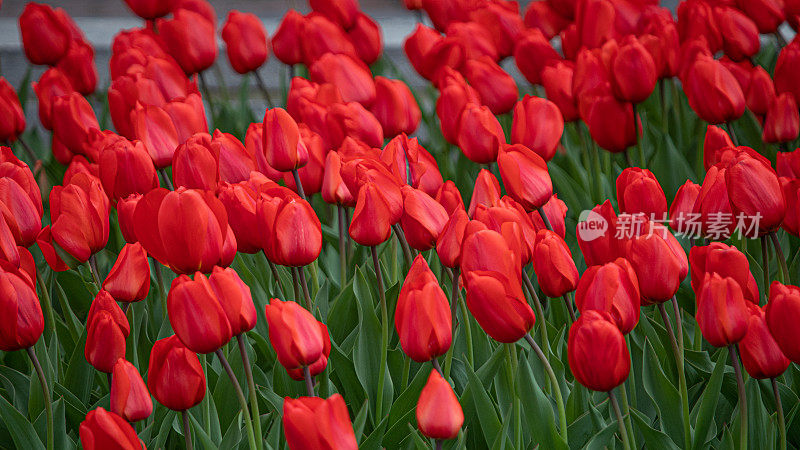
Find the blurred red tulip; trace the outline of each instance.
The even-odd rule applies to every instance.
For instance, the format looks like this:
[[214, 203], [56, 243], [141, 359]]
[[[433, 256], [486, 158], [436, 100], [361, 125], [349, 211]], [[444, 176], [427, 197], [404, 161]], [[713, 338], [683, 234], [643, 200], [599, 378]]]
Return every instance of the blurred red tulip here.
[[564, 120], [556, 104], [546, 99], [527, 95], [515, 105], [511, 134], [511, 142], [515, 144], [523, 144], [546, 161], [552, 159], [560, 142], [564, 127]]
[[767, 34], [776, 31], [779, 25], [784, 22], [785, 18], [783, 8], [784, 4], [784, 0], [736, 0], [736, 6], [756, 23], [759, 33]]
[[56, 98], [52, 107], [52, 116], [53, 136], [73, 153], [90, 156], [97, 151], [91, 148], [90, 139], [93, 130], [99, 130], [100, 127], [91, 106], [85, 98], [75, 91], [66, 95]]
[[314, 450], [322, 448], [340, 450], [354, 450], [358, 448], [346, 404], [341, 395], [337, 393], [326, 399], [315, 397], [302, 397], [294, 399], [288, 397], [284, 398], [283, 415], [284, 433], [289, 447], [293, 450]]
[[763, 141], [767, 143], [775, 143], [790, 142], [797, 138], [800, 133], [800, 117], [797, 104], [792, 95], [788, 93], [784, 93], [777, 96], [767, 112], [764, 124], [764, 128], [762, 136]]
[[87, 414], [85, 420], [80, 424], [79, 433], [82, 447], [87, 450], [97, 450], [113, 448], [123, 450], [140, 450], [143, 446], [134, 429], [125, 419], [114, 413], [106, 411], [103, 407], [98, 407]]
[[749, 83], [745, 91], [744, 89], [747, 108], [751, 110], [754, 114], [761, 116], [765, 115], [775, 100], [776, 95], [773, 81], [768, 72], [759, 66], [753, 69], [751, 72]]
[[383, 44], [380, 27], [376, 21], [366, 14], [359, 12], [352, 27], [346, 32], [355, 49], [356, 53], [359, 59], [368, 65], [373, 63], [379, 59], [383, 51]]
[[769, 330], [765, 317], [766, 306], [762, 308], [752, 304], [748, 304], [750, 315], [747, 322], [747, 332], [744, 338], [739, 344], [743, 366], [749, 375], [758, 379], [776, 378], [785, 372], [791, 362], [783, 353]]
[[535, 1], [528, 4], [524, 12], [523, 18], [525, 25], [529, 28], [537, 29], [542, 32], [545, 38], [551, 39], [555, 36], [570, 24], [570, 19], [561, 15], [548, 1]]
[[561, 56], [556, 51], [539, 29], [526, 30], [526, 31], [520, 35], [520, 39], [515, 43], [514, 50], [514, 58], [517, 66], [525, 78], [532, 84], [542, 84], [542, 72], [545, 67], [555, 64], [562, 60]]
[[384, 137], [393, 137], [401, 133], [411, 134], [417, 129], [421, 116], [421, 111], [411, 91], [405, 83], [399, 80], [392, 80], [379, 76], [375, 78], [376, 92], [376, 99], [370, 110], [382, 125]]
[[282, 19], [278, 28], [273, 35], [271, 44], [274, 53], [277, 59], [288, 65], [294, 65], [303, 62], [304, 57], [300, 37], [304, 33], [304, 29], [306, 18], [294, 9], [290, 9]]
[[74, 39], [71, 44], [67, 53], [61, 58], [56, 66], [69, 80], [73, 88], [78, 92], [84, 95], [88, 95], [94, 92], [98, 81], [98, 76], [94, 61], [94, 50], [92, 46], [83, 40]]
[[0, 127], [0, 142], [11, 142], [16, 141], [17, 137], [24, 132], [26, 125], [25, 117], [18, 98], [16, 92], [6, 79], [0, 76], [0, 113], [4, 118]]
[[578, 113], [576, 100], [573, 94], [573, 77], [574, 69], [572, 63], [565, 61], [559, 61], [553, 65], [549, 65], [543, 68], [541, 74], [541, 83], [545, 90], [548, 99], [558, 106], [564, 122], [572, 122], [578, 118]]
[[28, 2], [19, 18], [19, 25], [23, 48], [28, 59], [32, 64], [45, 65], [55, 65], [68, 52], [71, 42], [71, 32], [69, 26], [57, 12], [60, 8], [55, 10], [49, 5], [33, 2]]
[[145, 20], [152, 20], [167, 15], [172, 11], [173, 5], [173, 0], [125, 0], [125, 2], [134, 13]]
[[785, 285], [773, 280], [770, 289], [769, 301], [765, 307], [766, 321], [769, 331], [784, 355], [794, 362], [800, 361], [800, 341], [797, 337], [797, 321], [800, 317], [800, 290], [797, 286]]
[[201, 14], [185, 8], [179, 8], [173, 12], [173, 19], [159, 19], [156, 23], [161, 41], [166, 49], [175, 59], [188, 76], [203, 71], [211, 66], [216, 58], [217, 52], [214, 24]]
[[660, 220], [666, 217], [667, 205], [665, 194], [658, 181], [651, 171], [635, 167], [625, 168], [617, 178], [616, 183], [617, 199], [620, 212], [631, 214], [644, 213], [650, 220]]
[[758, 28], [753, 20], [740, 10], [732, 7], [723, 6], [714, 8], [714, 15], [719, 28], [723, 44], [723, 50], [727, 56], [736, 61], [750, 58], [758, 52], [760, 45]]
[[737, 119], [744, 113], [745, 99], [741, 88], [729, 70], [717, 61], [707, 57], [700, 57], [690, 66], [683, 81], [685, 91], [690, 105], [700, 118], [712, 124], [718, 124], [728, 122]]
[[500, 146], [505, 143], [505, 134], [498, 120], [487, 106], [481, 106], [474, 104], [466, 104], [461, 115], [458, 136], [458, 145], [466, 157], [477, 164], [487, 164], [493, 162], [497, 159]]
[[45, 71], [41, 76], [37, 82], [33, 82], [32, 86], [37, 96], [39, 107], [39, 114], [40, 122], [45, 129], [52, 130], [52, 120], [51, 122], [53, 104], [56, 98], [69, 93], [74, 90], [69, 80], [61, 70], [56, 67], [52, 67]]
[[229, 61], [236, 72], [243, 74], [256, 70], [266, 62], [269, 55], [266, 32], [260, 19], [253, 14], [240, 12], [232, 9], [221, 32], [222, 39], [226, 42], [226, 49]]
[[536, 153], [521, 144], [503, 145], [497, 159], [499, 170], [508, 194], [518, 202], [528, 211], [540, 208], [549, 201], [553, 193], [552, 188], [552, 183], [546, 162]]

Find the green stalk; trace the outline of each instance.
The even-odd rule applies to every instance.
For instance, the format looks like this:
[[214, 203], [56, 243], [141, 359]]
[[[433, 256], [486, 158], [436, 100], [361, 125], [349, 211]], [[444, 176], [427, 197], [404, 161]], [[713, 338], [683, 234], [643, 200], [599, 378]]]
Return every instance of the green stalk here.
[[[626, 386], [626, 383], [623, 383], [620, 387], [622, 406], [625, 411], [625, 420], [629, 437], [631, 444], [632, 448], [637, 448], [635, 436], [630, 411]], [[635, 384], [631, 383], [631, 389], [635, 389]]]
[[630, 450], [630, 444], [628, 440], [628, 437], [619, 405], [612, 391], [608, 391], [608, 396], [618, 422], [620, 435], [622, 442], [624, 450]]
[[102, 289], [101, 288], [101, 284], [100, 280], [98, 267], [97, 266], [96, 257], [94, 254], [89, 257], [88, 264], [92, 278], [98, 290]]
[[346, 243], [346, 239], [345, 235], [347, 232], [345, 228], [345, 213], [344, 206], [340, 205], [337, 205], [338, 215], [338, 222], [339, 240], [338, 244], [339, 250], [340, 272], [340, 287], [342, 291], [347, 283], [347, 266]]
[[405, 260], [408, 267], [410, 267], [413, 261], [413, 257], [408, 243], [403, 232], [402, 228], [397, 224], [391, 226], [393, 230], [394, 230], [395, 234], [400, 242], [402, 247]]
[[232, 383], [241, 408], [248, 438], [249, 448], [252, 450], [257, 450], [254, 434], [253, 426], [249, 411], [248, 405], [240, 385], [230, 365], [224, 355], [221, 349], [217, 349], [215, 352]]
[[540, 360], [553, 386], [557, 406], [559, 415], [559, 432], [565, 443], [568, 443], [567, 422], [563, 398], [561, 393], [560, 386], [551, 366], [545, 355], [536, 343], [530, 334], [525, 334], [524, 337]]
[[151, 259], [153, 263], [156, 280], [158, 285], [159, 293], [160, 300], [162, 308], [162, 318], [165, 318], [167, 314], [167, 293], [164, 281], [160, 263], [152, 257]]
[[[457, 302], [458, 280], [459, 267], [452, 271], [448, 268], [447, 272], [452, 280], [452, 285], [450, 302], [451, 314], [451, 330], [454, 330], [455, 325], [457, 318]], [[449, 378], [451, 370], [455, 344], [455, 336], [453, 336], [450, 347], [447, 352], [445, 360], [444, 378]]]
[[311, 298], [307, 282], [304, 271], [304, 267], [300, 266], [302, 267], [297, 267], [297, 271], [299, 276], [300, 285], [301, 285], [304, 298], [308, 309], [313, 313], [314, 309], [314, 305]]
[[728, 349], [734, 370], [736, 378], [739, 397], [740, 417], [740, 435], [739, 446], [740, 450], [744, 450], [747, 449], [747, 431], [748, 426], [747, 407], [747, 402], [745, 388], [738, 356], [734, 344], [728, 346]]
[[269, 266], [279, 294], [282, 299], [286, 299], [285, 292], [278, 272], [277, 267], [273, 262], [266, 258], [265, 254], [265, 258], [267, 261]]
[[236, 337], [239, 348], [250, 396], [250, 404], [252, 412], [252, 418], [254, 422], [254, 432], [257, 437], [257, 448], [262, 449], [262, 433], [260, 421], [260, 414], [256, 387], [253, 376], [251, 364], [246, 346], [246, 338], [244, 334], [239, 334]]
[[[674, 331], [663, 303], [659, 303], [657, 307], [661, 316], [670, 339], [676, 363], [678, 375], [679, 387], [681, 395], [683, 428], [684, 432], [684, 442], [685, 448], [690, 448], [691, 444], [691, 434], [687, 383], [686, 383], [684, 362], [683, 349], [682, 345], [678, 344]], [[676, 317], [680, 320], [676, 309]], [[676, 301], [675, 306], [678, 306]]]
[[189, 415], [187, 410], [181, 411], [182, 419], [183, 429], [185, 440], [185, 445], [187, 450], [193, 450], [192, 438], [190, 424]]
[[388, 352], [388, 315], [384, 288], [379, 260], [376, 246], [372, 246], [371, 251], [377, 282], [377, 286], [379, 293], [381, 312], [381, 357], [379, 367], [378, 392], [376, 398], [376, 419], [379, 423], [383, 415], [383, 400], [386, 368]]
[[307, 200], [299, 175], [298, 169], [294, 168], [296, 169], [292, 169], [292, 172], [296, 186], [296, 189], [298, 194], [303, 200]]
[[[211, 425], [210, 408], [210, 404], [211, 400], [209, 395], [206, 395], [202, 401], [203, 405], [203, 417], [205, 430], [207, 435], [211, 435]], [[201, 365], [203, 372], [207, 374], [207, 359], [205, 354], [198, 355]], [[206, 379], [206, 392], [208, 392], [207, 376]]]
[[762, 254], [763, 289], [762, 293], [764, 297], [765, 301], [767, 301], [769, 297], [770, 280], [769, 261], [770, 260], [769, 255], [767, 238], [766, 234], [760, 238]]
[[523, 277], [523, 285], [524, 291], [526, 291], [534, 305], [536, 312], [536, 314], [539, 318], [539, 327], [544, 349], [545, 355], [550, 355], [548, 334], [546, 327], [546, 322], [542, 305], [534, 288], [530, 279], [525, 271], [522, 271]]
[[[780, 244], [778, 240], [775, 232], [771, 232], [769, 235], [773, 245], [776, 251], [779, 264], [784, 279], [783, 283], [791, 283], [789, 271], [787, 265], [786, 259]], [[764, 288], [768, 290], [768, 286]]]
[[776, 378], [772, 378], [771, 381], [775, 398], [776, 404], [776, 410], [779, 429], [780, 435], [780, 450], [787, 450], [787, 440], [785, 422], [784, 415], [781, 398], [779, 392], [778, 386]]
[[401, 381], [402, 391], [400, 392], [404, 392], [408, 385], [410, 375], [410, 371], [411, 359], [406, 355], [404, 355], [404, 363], [402, 377]]
[[[521, 413], [521, 402], [518, 395], [514, 395], [513, 406], [512, 404], [514, 418], [515, 432], [514, 430], [515, 440], [515, 448], [520, 449], [522, 448], [522, 436]], [[511, 367], [512, 383], [511, 388], [516, 392], [518, 380], [516, 376], [518, 372], [518, 358], [516, 348], [516, 344], [507, 344], [509, 350], [512, 368]]]
[[54, 430], [52, 406], [51, 398], [44, 372], [32, 346], [26, 349], [39, 379], [44, 399], [47, 424], [47, 450], [53, 450], [54, 444]]
[[52, 306], [52, 302], [48, 287], [45, 282], [39, 269], [35, 266], [37, 284], [38, 284], [41, 292], [40, 297], [44, 306], [44, 311], [48, 321], [51, 334], [56, 332], [56, 324]]
[[315, 396], [314, 385], [310, 372], [309, 366], [303, 366], [303, 372], [304, 378], [307, 394], [310, 398]]

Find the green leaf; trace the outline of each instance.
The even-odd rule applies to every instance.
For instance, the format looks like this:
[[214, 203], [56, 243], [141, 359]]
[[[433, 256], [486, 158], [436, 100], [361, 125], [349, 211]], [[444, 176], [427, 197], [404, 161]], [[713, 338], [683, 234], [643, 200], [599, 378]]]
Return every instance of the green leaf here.
[[680, 412], [682, 408], [679, 393], [673, 384], [669, 381], [661, 368], [657, 355], [648, 339], [643, 353], [643, 376], [642, 381], [646, 391], [653, 402], [654, 406], [658, 412], [659, 420], [663, 429], [670, 437], [679, 442], [683, 442], [683, 426]]
[[[469, 380], [468, 385], [468, 391], [465, 391], [461, 398], [461, 403], [466, 417], [468, 416], [473, 419], [477, 419], [477, 425], [480, 427], [486, 446], [491, 446], [501, 429], [501, 425], [497, 413], [496, 409], [483, 384], [474, 372], [468, 367], [466, 372]], [[466, 401], [471, 398], [472, 402]]]
[[694, 433], [692, 444], [692, 448], [698, 450], [702, 448], [709, 437], [708, 434], [712, 424], [721, 387], [726, 364], [727, 351], [720, 351], [717, 357], [715, 366], [709, 381], [704, 390], [696, 407], [697, 411]]
[[22, 450], [34, 450], [45, 449], [32, 424], [9, 403], [4, 397], [0, 396], [0, 415], [5, 423], [17, 449]]
[[543, 448], [554, 449], [566, 449], [567, 445], [558, 433], [553, 405], [541, 389], [537, 382], [527, 358], [522, 358], [518, 365], [517, 380], [517, 394], [522, 401], [523, 409], [529, 430], [532, 435], [534, 442]]
[[636, 410], [631, 408], [630, 413], [637, 428], [644, 438], [645, 448], [656, 450], [678, 450], [679, 447], [664, 433], [651, 427], [646, 416]]

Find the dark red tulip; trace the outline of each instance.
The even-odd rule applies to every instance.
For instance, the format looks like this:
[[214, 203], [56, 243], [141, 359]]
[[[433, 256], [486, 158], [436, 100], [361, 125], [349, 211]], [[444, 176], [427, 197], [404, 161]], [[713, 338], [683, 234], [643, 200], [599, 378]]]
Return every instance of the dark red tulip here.
[[148, 368], [148, 388], [155, 399], [171, 410], [184, 411], [200, 403], [204, 398], [206, 391], [206, 379], [197, 354], [185, 347], [176, 335], [156, 341], [151, 350]]
[[448, 220], [447, 212], [437, 201], [423, 191], [404, 185], [402, 189], [404, 208], [400, 223], [410, 246], [419, 251], [425, 251], [433, 247], [446, 224]]
[[747, 322], [747, 333], [739, 345], [743, 366], [750, 376], [759, 379], [776, 378], [785, 372], [791, 362], [784, 354], [768, 328], [765, 316], [765, 312], [768, 306], [760, 307], [752, 304], [748, 304], [750, 315]]
[[432, 370], [427, 381], [421, 392], [416, 408], [417, 425], [423, 435], [433, 439], [453, 439], [457, 437], [464, 420], [462, 408], [451, 386], [436, 370]]
[[421, 114], [419, 107], [411, 91], [402, 80], [392, 80], [380, 76], [375, 77], [376, 95], [375, 101], [370, 110], [382, 125], [384, 137], [392, 137], [402, 133], [411, 134], [416, 130], [420, 122]]
[[463, 201], [460, 192], [453, 181], [447, 180], [439, 187], [436, 193], [435, 198], [445, 209], [450, 216], [458, 209], [465, 210]]
[[97, 370], [106, 373], [111, 373], [117, 360], [125, 357], [126, 345], [126, 339], [130, 331], [130, 326], [125, 315], [112, 296], [106, 290], [100, 290], [92, 303], [87, 319], [87, 336], [84, 354], [87, 361]]
[[697, 299], [697, 309], [696, 318], [704, 338], [712, 345], [716, 347], [725, 347], [737, 343], [743, 339], [747, 331], [747, 323], [749, 314], [740, 285], [732, 278], [728, 277], [724, 278], [715, 273], [707, 273], [703, 282], [703, 286]]
[[0, 142], [11, 142], [16, 141], [17, 137], [24, 132], [26, 125], [25, 117], [18, 98], [16, 92], [6, 79], [0, 76], [0, 113], [5, 118], [0, 126]]
[[366, 64], [347, 55], [328, 53], [321, 57], [310, 66], [309, 72], [311, 80], [320, 83], [330, 83], [334, 85], [340, 90], [344, 102], [359, 102], [367, 108], [375, 101], [376, 90], [372, 75]]
[[640, 307], [640, 298], [639, 281], [632, 265], [625, 258], [618, 258], [614, 261], [606, 264], [589, 267], [582, 276], [578, 284], [575, 299], [578, 310], [583, 314], [589, 311], [603, 311], [608, 313], [622, 333], [626, 334], [633, 330], [639, 321]]
[[222, 39], [226, 42], [226, 49], [229, 61], [236, 72], [243, 74], [256, 70], [265, 63], [269, 55], [266, 32], [260, 19], [253, 14], [240, 12], [232, 9], [221, 32]]
[[147, 297], [150, 286], [150, 268], [146, 252], [140, 243], [127, 244], [123, 247], [109, 273], [103, 282], [102, 288], [110, 293], [115, 300], [122, 302], [133, 302], [142, 300]]
[[105, 192], [115, 204], [119, 199], [135, 194], [144, 194], [159, 186], [158, 178], [153, 162], [144, 145], [141, 141], [131, 142], [124, 138], [120, 138], [107, 145], [100, 151], [99, 160], [99, 177]]
[[563, 238], [550, 230], [541, 230], [537, 232], [532, 261], [539, 285], [546, 296], [556, 298], [576, 289], [578, 283], [579, 275], [570, 250]]
[[255, 327], [257, 319], [256, 311], [252, 298], [250, 288], [243, 282], [234, 269], [215, 267], [209, 278], [210, 285], [226, 315], [234, 336], [247, 332]]
[[[341, 395], [337, 393], [326, 399], [315, 397], [302, 397], [294, 399], [288, 397], [284, 398], [283, 415], [284, 434], [289, 447], [293, 450], [314, 450], [319, 449], [344, 450], [354, 450], [358, 448], [346, 404]], [[308, 426], [313, 423], [313, 427]]]
[[52, 130], [52, 124], [51, 120], [52, 114], [52, 108], [55, 98], [67, 94], [73, 90], [69, 80], [62, 71], [55, 67], [52, 67], [45, 71], [41, 76], [37, 82], [31, 84], [37, 96], [39, 107], [39, 116], [41, 125], [49, 130]]
[[110, 410], [129, 422], [136, 422], [145, 419], [151, 415], [153, 407], [149, 392], [137, 368], [123, 358], [119, 358], [113, 367], [110, 390]]
[[74, 39], [71, 44], [67, 53], [61, 58], [56, 66], [70, 81], [72, 87], [78, 92], [84, 95], [88, 95], [94, 92], [98, 81], [98, 76], [94, 61], [94, 49], [89, 43], [82, 39]]
[[31, 63], [41, 65], [55, 65], [68, 52], [71, 42], [71, 31], [69, 26], [58, 13], [60, 8], [55, 10], [49, 5], [29, 1], [19, 18], [19, 25], [23, 48], [28, 59]]
[[0, 350], [9, 352], [32, 347], [39, 339], [44, 329], [44, 319], [33, 279], [25, 272], [3, 261], [0, 265], [0, 312]]
[[616, 235], [618, 218], [610, 201], [606, 200], [603, 204], [593, 208], [588, 214], [577, 226], [577, 240], [587, 266], [600, 265], [613, 261], [624, 254], [624, 243], [621, 238]]
[[767, 112], [764, 124], [764, 128], [762, 136], [762, 140], [767, 143], [773, 143], [790, 142], [797, 138], [800, 133], [800, 115], [798, 112], [798, 107], [792, 95], [788, 93], [784, 93], [777, 96]]
[[677, 21], [678, 31], [681, 42], [692, 41], [697, 41], [704, 39], [706, 44], [712, 52], [720, 49], [722, 45], [722, 36], [710, 3], [703, 0], [689, 0], [691, 1], [682, 2], [677, 9]]
[[306, 18], [294, 9], [290, 9], [282, 19], [278, 28], [275, 32], [272, 38], [272, 48], [276, 58], [285, 64], [292, 65], [303, 62], [304, 55], [300, 39], [306, 22]]
[[689, 268], [686, 254], [678, 241], [665, 226], [657, 222], [652, 222], [640, 215], [627, 219], [634, 230], [633, 236], [626, 242], [625, 251], [625, 256], [630, 262], [637, 274], [643, 305], [662, 303], [672, 298], [676, 293], [681, 283], [688, 273]]
[[361, 104], [356, 102], [350, 102], [342, 104], [336, 104], [329, 108], [325, 123], [328, 145], [335, 148], [341, 147], [345, 139], [349, 137], [370, 147], [377, 148], [382, 146], [384, 138], [381, 124], [375, 116]]
[[211, 66], [216, 58], [217, 52], [214, 24], [198, 13], [184, 8], [179, 8], [173, 12], [173, 18], [168, 20], [159, 19], [156, 23], [161, 41], [166, 49], [175, 59], [188, 76], [203, 71]]
[[470, 84], [479, 94], [484, 105], [488, 106], [493, 114], [504, 114], [512, 109], [518, 98], [518, 90], [515, 82], [511, 76], [501, 68], [498, 64], [488, 57], [484, 56], [479, 59], [466, 60], [463, 70], [464, 76]]
[[53, 239], [62, 250], [80, 262], [85, 262], [92, 255], [104, 248], [108, 240], [109, 234], [109, 202], [102, 188], [99, 180], [87, 174], [81, 173], [74, 176], [67, 186], [55, 186], [50, 194], [50, 212], [52, 225], [51, 230]]
[[118, 217], [118, 221], [122, 235], [125, 241], [129, 243], [138, 242], [136, 235], [134, 221], [134, 212], [139, 200], [142, 198], [142, 194], [133, 194], [118, 201], [116, 206]]
[[451, 268], [459, 267], [460, 263], [462, 243], [467, 225], [469, 222], [469, 218], [463, 208], [459, 208], [454, 211], [437, 239], [436, 248], [437, 254], [443, 266]]
[[475, 22], [453, 22], [447, 25], [445, 32], [446, 36], [453, 38], [461, 43], [464, 49], [466, 59], [471, 60], [486, 57], [494, 61], [499, 61], [499, 55], [489, 31], [481, 25]]
[[125, 0], [125, 2], [134, 13], [145, 20], [152, 20], [169, 14], [172, 10], [174, 1], [170, 0], [166, 1], [152, 0]]
[[501, 144], [505, 144], [505, 135], [499, 122], [487, 106], [481, 106], [473, 104], [467, 104], [461, 114], [458, 136], [458, 144], [465, 156], [472, 161], [479, 164], [487, 164], [496, 161]]
[[41, 221], [43, 213], [41, 195], [39, 187], [30, 168], [13, 154], [10, 147], [0, 146], [0, 212], [11, 232], [17, 245], [28, 247], [35, 242], [41, 229]]
[[418, 255], [413, 262], [400, 291], [394, 318], [395, 324], [403, 351], [413, 360], [419, 362], [424, 362], [445, 354], [450, 347], [452, 338], [452, 328], [450, 306], [443, 290], [422, 255]]
[[347, 35], [352, 42], [359, 59], [368, 65], [373, 63], [379, 59], [383, 51], [383, 44], [380, 26], [369, 16], [359, 11], [352, 27], [347, 31]]
[[615, 324], [613, 319], [609, 313], [600, 311], [590, 310], [583, 313], [571, 327], [569, 331], [568, 346], [568, 358], [570, 368], [576, 380], [587, 388], [597, 391], [610, 391], [625, 381], [628, 376], [631, 364], [629, 352], [623, 335]]
[[546, 161], [552, 159], [560, 142], [564, 126], [564, 121], [557, 105], [546, 99], [527, 95], [515, 105], [511, 136], [511, 142], [515, 144], [522, 144], [537, 154]]
[[320, 221], [310, 204], [286, 188], [282, 188], [277, 195], [271, 197], [267, 194], [261, 194], [257, 204], [257, 220], [264, 236], [264, 252], [269, 260], [280, 265], [297, 267], [307, 265], [316, 260], [322, 249], [322, 235]]
[[114, 413], [107, 411], [102, 407], [98, 407], [87, 414], [85, 420], [80, 424], [79, 433], [82, 447], [87, 450], [97, 450], [113, 448], [123, 450], [139, 450], [144, 447], [137, 435], [135, 430], [125, 419]]
[[780, 24], [784, 22], [785, 17], [783, 9], [784, 0], [755, 0], [751, 1], [743, 0], [736, 0], [736, 6], [756, 23], [759, 33], [765, 34], [775, 32]]
[[638, 126], [633, 122], [639, 118], [634, 118], [633, 104], [620, 101], [609, 93], [602, 93], [598, 95], [587, 94], [581, 101], [579, 108], [580, 115], [588, 126], [591, 136], [600, 147], [613, 153], [622, 152], [637, 142], [636, 130]]
[[387, 240], [391, 234], [391, 227], [393, 223], [389, 204], [377, 185], [373, 183], [366, 183], [359, 191], [353, 216], [349, 229], [350, 236], [358, 243], [365, 246], [375, 246]]
[[751, 70], [750, 79], [746, 89], [743, 88], [747, 107], [755, 114], [761, 116], [765, 115], [775, 100], [776, 95], [773, 81], [768, 72], [759, 66]]
[[552, 195], [552, 184], [546, 163], [540, 156], [521, 144], [514, 145], [504, 145], [497, 160], [502, 179], [509, 195], [517, 201], [528, 211], [540, 208], [549, 201]]
[[[745, 152], [740, 152], [727, 168], [725, 175], [725, 180], [732, 211], [737, 219], [742, 215], [746, 217], [745, 224], [749, 224], [751, 220], [755, 222], [758, 234], [762, 235], [775, 230], [780, 226], [786, 211], [785, 201], [777, 175], [770, 165], [752, 157]], [[758, 215], [759, 219], [755, 219]]]
[[780, 52], [777, 59], [774, 71], [774, 83], [776, 91], [779, 93], [790, 92], [794, 97], [796, 102], [800, 100], [800, 88], [795, 81], [800, 71], [800, 42], [793, 41], [783, 48]]
[[168, 316], [173, 329], [178, 337], [185, 346], [196, 353], [213, 353], [232, 338], [232, 327], [227, 315], [225, 308], [207, 278], [202, 273], [196, 272], [193, 280], [186, 275], [181, 275], [172, 282], [167, 299]]
[[279, 361], [287, 370], [300, 368], [314, 364], [323, 354], [324, 338], [318, 322], [313, 315], [297, 303], [292, 301], [281, 301], [277, 299], [272, 299], [265, 312], [269, 328], [269, 339], [277, 355]]
[[90, 137], [93, 130], [97, 131], [100, 127], [91, 106], [85, 98], [75, 91], [54, 100], [52, 114], [53, 135], [72, 152], [77, 154], [90, 155], [98, 149], [91, 149]]
[[747, 257], [736, 248], [719, 242], [714, 242], [706, 246], [695, 246], [690, 250], [689, 259], [691, 270], [691, 284], [695, 294], [699, 296], [707, 273], [715, 273], [724, 278], [729, 277], [736, 281], [743, 291], [744, 298], [753, 303], [758, 303], [758, 288], [750, 270]]
[[781, 177], [780, 180], [786, 203], [787, 211], [782, 224], [782, 228], [794, 236], [800, 236], [800, 179], [792, 179]]
[[514, 49], [514, 58], [517, 66], [525, 78], [532, 84], [542, 84], [542, 72], [545, 67], [561, 61], [561, 57], [552, 46], [549, 41], [539, 29], [528, 30], [521, 34], [521, 38], [516, 43]]
[[770, 287], [769, 301], [766, 307], [766, 321], [769, 331], [784, 355], [794, 362], [800, 361], [800, 342], [797, 338], [797, 320], [800, 316], [800, 290], [797, 286], [784, 285], [774, 280]]
[[620, 212], [631, 214], [644, 213], [649, 219], [660, 220], [666, 216], [667, 206], [665, 194], [658, 181], [651, 171], [635, 167], [625, 169], [617, 178], [616, 187], [618, 204]]
[[541, 74], [541, 83], [545, 90], [548, 99], [557, 105], [561, 113], [564, 122], [572, 122], [579, 117], [576, 100], [573, 94], [573, 77], [574, 69], [572, 63], [565, 61], [559, 61], [553, 65], [549, 65], [543, 68]]
[[759, 33], [758, 29], [754, 21], [744, 13], [736, 8], [724, 6], [714, 8], [714, 14], [721, 34], [725, 54], [732, 59], [738, 61], [749, 58], [756, 54], [760, 48]]
[[570, 19], [561, 15], [548, 1], [539, 1], [529, 3], [524, 11], [523, 18], [525, 25], [529, 28], [537, 29], [541, 31], [547, 39], [551, 39], [557, 35], [570, 24]]
[[718, 124], [728, 122], [737, 119], [744, 113], [745, 103], [744, 95], [741, 88], [729, 70], [717, 61], [709, 57], [699, 57], [689, 68], [683, 81], [686, 94], [690, 105], [700, 118], [712, 124]]
[[701, 186], [692, 182], [691, 180], [687, 180], [686, 183], [679, 188], [671, 205], [669, 211], [670, 225], [672, 229], [681, 234], [691, 236], [692, 232], [700, 231], [691, 229], [693, 208], [701, 189]]
[[639, 103], [647, 99], [655, 87], [658, 75], [654, 61], [651, 55], [637, 38], [630, 36], [622, 40], [616, 53], [613, 57], [610, 67], [615, 95], [622, 100], [634, 103]]

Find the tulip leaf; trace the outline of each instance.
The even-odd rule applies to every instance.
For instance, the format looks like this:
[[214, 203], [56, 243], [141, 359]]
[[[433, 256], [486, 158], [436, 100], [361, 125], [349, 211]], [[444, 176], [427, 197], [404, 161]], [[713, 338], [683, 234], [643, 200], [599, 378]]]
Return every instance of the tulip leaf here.
[[410, 423], [407, 423], [408, 436], [412, 438], [415, 448], [419, 450], [429, 450], [430, 446], [419, 434], [418, 430], [413, 427]]
[[609, 448], [609, 443], [615, 440], [615, 434], [618, 430], [618, 424], [616, 420], [614, 420], [604, 428], [592, 436], [592, 437], [583, 448], [583, 450], [601, 450]]
[[358, 413], [355, 417], [353, 421], [354, 434], [355, 434], [357, 440], [360, 440], [362, 436], [369, 410], [367, 401], [364, 401]]
[[645, 447], [654, 450], [678, 450], [679, 447], [664, 433], [651, 427], [649, 423], [649, 419], [640, 412], [632, 408], [630, 411], [634, 423], [644, 439]]
[[391, 448], [395, 444], [399, 444], [405, 437], [405, 429], [404, 424], [409, 423], [416, 423], [415, 410], [420, 394], [428, 379], [430, 371], [422, 369], [418, 371], [406, 389], [395, 400], [389, 413], [389, 418], [384, 444]]
[[11, 436], [16, 448], [22, 450], [34, 450], [45, 449], [32, 424], [2, 396], [0, 396], [0, 417], [6, 425], [6, 427]]
[[694, 406], [698, 410], [695, 424], [692, 448], [697, 450], [701, 449], [709, 437], [708, 433], [711, 428], [721, 387], [726, 365], [726, 360], [727, 352], [721, 351], [717, 357], [715, 366], [709, 381], [700, 397], [700, 401]]
[[210, 436], [206, 433], [203, 427], [195, 417], [190, 413], [188, 413], [192, 423], [192, 436], [201, 443], [203, 447], [210, 450], [218, 448], [212, 440]]
[[678, 442], [683, 442], [683, 427], [681, 415], [681, 401], [678, 391], [665, 375], [661, 367], [655, 351], [648, 339], [643, 354], [643, 363], [642, 378], [645, 389], [658, 412], [658, 417], [664, 432]]
[[[471, 424], [465, 425], [468, 427], [480, 428], [483, 433], [478, 433], [484, 437], [486, 446], [491, 446], [500, 431], [501, 427], [496, 408], [486, 390], [483, 384], [471, 368], [467, 368], [468, 383], [468, 387], [462, 395], [460, 400], [466, 420], [470, 420]], [[472, 402], [467, 401], [470, 398]]]
[[567, 449], [567, 443], [563, 441], [558, 431], [553, 405], [550, 400], [543, 392], [534, 375], [530, 364], [527, 358], [522, 358], [518, 365], [517, 380], [517, 394], [521, 400], [529, 430], [535, 443], [539, 444], [541, 448], [560, 449]]

